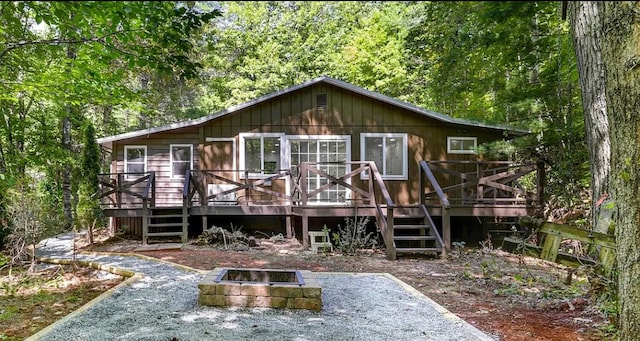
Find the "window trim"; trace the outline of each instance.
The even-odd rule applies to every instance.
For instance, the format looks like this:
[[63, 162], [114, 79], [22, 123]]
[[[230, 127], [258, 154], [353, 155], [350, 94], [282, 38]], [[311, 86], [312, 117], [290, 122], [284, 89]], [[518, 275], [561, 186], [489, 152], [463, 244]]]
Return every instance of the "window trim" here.
[[[350, 161], [352, 152], [351, 145], [352, 135], [285, 135], [286, 145], [286, 151], [284, 151], [286, 156], [286, 164], [282, 166], [288, 169], [292, 168], [291, 160], [291, 144], [292, 140], [302, 141], [309, 140], [343, 141], [346, 143], [346, 162]], [[313, 206], [332, 205], [343, 203], [339, 201], [333, 202], [321, 202], [309, 201], [308, 204]], [[345, 174], [350, 173], [352, 169], [350, 164], [346, 163]], [[351, 198], [351, 190], [346, 190], [345, 202]], [[289, 183], [287, 183], [286, 194], [291, 196], [291, 187]], [[353, 183], [349, 177], [345, 182], [349, 184]]]
[[[193, 144], [170, 144], [169, 155], [170, 153], [170, 168], [169, 170], [171, 179], [178, 179], [183, 180], [185, 179], [184, 174], [181, 176], [176, 176], [173, 172], [173, 166], [174, 162], [179, 162], [174, 160], [173, 149], [175, 147], [189, 147], [190, 150], [189, 165], [188, 169], [193, 169]], [[185, 162], [183, 161], [178, 161], [181, 162]]]
[[[477, 154], [477, 137], [470, 137], [452, 136], [448, 136], [447, 139], [447, 153], [452, 154], [466, 154], [473, 155]], [[451, 144], [452, 140], [471, 141], [475, 142], [474, 143], [474, 149], [472, 150], [467, 150], [453, 149], [451, 148]]]
[[[246, 161], [245, 158], [245, 138], [255, 138], [260, 137], [261, 141], [261, 165], [264, 169], [264, 137], [278, 137], [280, 140], [280, 153], [279, 157], [280, 165], [280, 169], [284, 169], [286, 161], [284, 152], [285, 148], [283, 144], [286, 142], [285, 133], [239, 133], [238, 137], [239, 139], [239, 169], [244, 171], [239, 174], [241, 179], [245, 178]], [[275, 174], [253, 173], [248, 173], [248, 179], [260, 179], [269, 177]]]
[[[129, 163], [127, 156], [127, 151], [130, 149], [144, 149], [143, 173], [147, 173], [148, 162], [147, 145], [124, 145], [124, 153], [123, 157], [124, 161], [124, 171], [126, 180], [136, 180], [142, 176], [128, 175], [128, 167]], [[137, 161], [133, 164], [139, 164]]]
[[[403, 147], [402, 156], [404, 161], [401, 175], [386, 175], [385, 172], [386, 164], [385, 159], [385, 155], [383, 154], [383, 162], [382, 169], [379, 169], [383, 180], [408, 180], [408, 133], [360, 133], [360, 151], [361, 161], [370, 161], [365, 159], [366, 149], [366, 137], [374, 137], [383, 138], [383, 152], [384, 153], [384, 145], [387, 137], [393, 138], [401, 138]], [[361, 174], [361, 179], [366, 180], [370, 178], [366, 171]]]

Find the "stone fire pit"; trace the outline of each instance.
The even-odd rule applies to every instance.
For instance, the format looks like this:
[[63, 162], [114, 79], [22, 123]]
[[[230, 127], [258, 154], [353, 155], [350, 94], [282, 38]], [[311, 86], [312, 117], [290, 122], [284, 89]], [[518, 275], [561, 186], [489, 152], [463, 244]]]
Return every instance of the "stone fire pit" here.
[[200, 305], [223, 307], [228, 306], [261, 307], [303, 309], [318, 311], [322, 310], [322, 293], [321, 288], [313, 273], [307, 270], [289, 270], [242, 268], [216, 268], [206, 275], [198, 285], [199, 291], [199, 301]]

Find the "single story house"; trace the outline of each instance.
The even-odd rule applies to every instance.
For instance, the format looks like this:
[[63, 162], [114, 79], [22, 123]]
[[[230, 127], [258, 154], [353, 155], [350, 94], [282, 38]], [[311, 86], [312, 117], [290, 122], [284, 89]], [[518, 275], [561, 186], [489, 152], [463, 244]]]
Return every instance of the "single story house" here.
[[[291, 237], [298, 235], [307, 246], [309, 230], [318, 230], [329, 221], [346, 217], [370, 217], [384, 241], [390, 259], [401, 253], [428, 252], [445, 252], [450, 248], [452, 231], [456, 233], [456, 220], [465, 217], [516, 217], [530, 214], [541, 207], [543, 173], [538, 164], [523, 164], [485, 159], [476, 152], [479, 144], [524, 135], [526, 131], [456, 119], [329, 77], [320, 77], [198, 119], [100, 138], [97, 142], [112, 155], [110, 174], [101, 175], [103, 210], [111, 219], [113, 227], [142, 235], [144, 243], [155, 238], [179, 236], [185, 243], [189, 233], [226, 221], [239, 221], [246, 227], [282, 232]], [[534, 176], [535, 188], [525, 188], [517, 181], [524, 177]]]

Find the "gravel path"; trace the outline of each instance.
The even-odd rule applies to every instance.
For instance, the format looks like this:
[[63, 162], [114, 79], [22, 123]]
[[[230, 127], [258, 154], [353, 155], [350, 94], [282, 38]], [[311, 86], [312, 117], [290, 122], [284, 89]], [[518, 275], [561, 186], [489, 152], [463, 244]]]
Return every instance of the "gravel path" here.
[[[260, 308], [216, 308], [199, 306], [197, 285], [204, 275], [165, 263], [132, 256], [98, 255], [81, 254], [77, 258], [134, 271], [145, 276], [131, 285], [118, 287], [112, 295], [96, 302], [81, 313], [58, 322], [43, 335], [32, 339], [49, 340], [267, 340], [494, 340], [419, 293], [389, 275], [372, 274], [315, 273], [322, 287], [323, 308], [321, 312]], [[45, 241], [37, 254], [41, 257], [56, 258], [70, 258], [72, 234], [65, 234]]]

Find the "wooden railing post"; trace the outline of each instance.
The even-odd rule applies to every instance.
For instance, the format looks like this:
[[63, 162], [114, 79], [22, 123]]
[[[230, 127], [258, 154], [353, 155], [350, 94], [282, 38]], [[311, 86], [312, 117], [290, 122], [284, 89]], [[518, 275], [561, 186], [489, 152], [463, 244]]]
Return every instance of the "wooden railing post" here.
[[143, 199], [142, 212], [142, 241], [143, 245], [147, 245], [148, 233], [148, 202], [146, 198]]
[[450, 217], [449, 208], [444, 203], [442, 206], [442, 211], [443, 233], [443, 248], [442, 257], [445, 258], [451, 251], [451, 230]]
[[422, 163], [426, 161], [422, 160], [424, 161], [420, 161], [420, 166], [419, 164], [418, 169], [419, 177], [418, 175], [419, 181], [419, 192], [420, 190], [419, 199], [420, 206], [425, 205], [426, 201], [425, 194], [425, 185], [424, 176], [425, 176], [422, 164]]
[[191, 189], [191, 173], [188, 169], [185, 175], [185, 182], [183, 186], [183, 193], [182, 198], [183, 196], [182, 215], [182, 227], [181, 242], [185, 245], [188, 241], [188, 216], [189, 212], [188, 211], [190, 203], [192, 196], [190, 195]]
[[155, 171], [153, 171], [151, 176], [152, 182], [151, 186], [152, 192], [151, 190], [152, 195], [151, 202], [151, 207], [155, 207], [156, 205], [156, 184]]
[[124, 174], [120, 173], [117, 174], [116, 193], [116, 200], [117, 208], [121, 208], [122, 206], [122, 196], [121, 187], [123, 182], [123, 178]]
[[395, 244], [394, 239], [394, 208], [391, 206], [387, 206], [387, 227], [385, 233], [385, 239], [387, 255], [387, 259], [391, 260], [395, 260], [397, 255], [396, 254]]
[[307, 178], [308, 168], [307, 164], [304, 163], [300, 164], [300, 185], [302, 206], [306, 206], [308, 202], [308, 187]]

